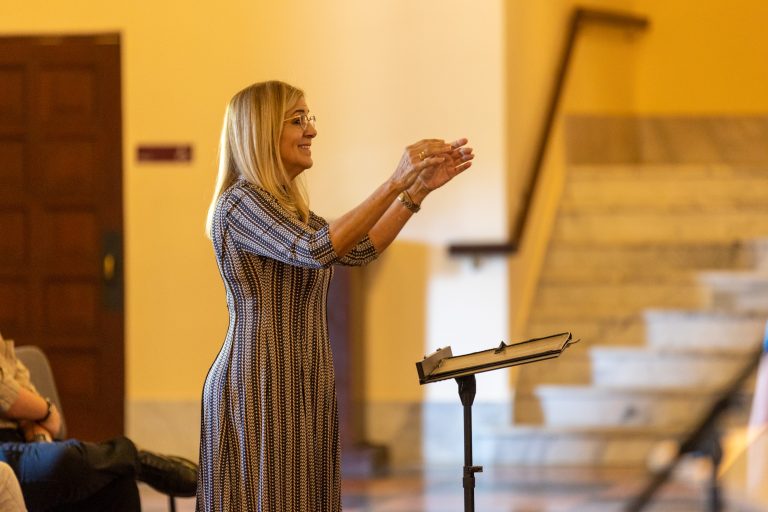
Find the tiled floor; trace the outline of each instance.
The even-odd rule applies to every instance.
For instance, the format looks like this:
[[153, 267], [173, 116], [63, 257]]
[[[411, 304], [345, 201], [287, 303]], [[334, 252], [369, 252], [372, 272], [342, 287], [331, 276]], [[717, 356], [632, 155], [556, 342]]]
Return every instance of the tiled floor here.
[[[628, 498], [634, 495], [646, 480], [637, 470], [614, 469], [602, 471], [555, 469], [487, 468], [485, 472], [476, 474], [475, 507], [476, 512], [605, 512], [622, 510]], [[345, 512], [464, 512], [464, 496], [461, 484], [461, 467], [456, 470], [435, 470], [392, 475], [369, 479], [346, 479], [343, 484], [343, 507]], [[703, 491], [694, 486], [675, 483], [664, 488], [662, 503], [649, 509], [655, 511], [695, 512], [705, 510]], [[143, 512], [168, 511], [167, 498], [142, 485]], [[182, 512], [194, 511], [194, 499], [177, 500], [177, 511]]]
[[[167, 512], [170, 510], [168, 497], [159, 493], [145, 484], [139, 484], [142, 506], [142, 512]], [[176, 508], [177, 512], [194, 512], [195, 508], [195, 502], [194, 498], [186, 498], [182, 499], [176, 499]]]
[[[626, 469], [486, 467], [485, 471], [476, 475], [475, 508], [476, 512], [617, 512], [625, 510], [628, 503], [647, 484], [649, 476], [642, 468]], [[416, 471], [366, 479], [347, 478], [343, 482], [343, 512], [464, 512], [461, 478], [462, 467]], [[735, 441], [729, 444], [732, 457], [726, 458], [719, 482], [725, 502], [724, 512], [768, 512], [768, 428], [762, 434], [746, 442], [737, 450]], [[678, 467], [677, 478], [663, 486], [652, 504], [643, 512], [699, 512], [707, 510], [707, 475], [711, 474], [707, 459], [686, 458]], [[141, 485], [143, 512], [165, 512], [169, 510], [167, 497]], [[194, 499], [178, 499], [177, 512], [194, 512]]]

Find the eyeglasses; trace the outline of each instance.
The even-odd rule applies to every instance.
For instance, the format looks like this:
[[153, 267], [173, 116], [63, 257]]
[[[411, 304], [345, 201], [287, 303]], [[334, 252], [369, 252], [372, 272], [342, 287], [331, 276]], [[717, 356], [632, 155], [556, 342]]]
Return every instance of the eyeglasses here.
[[308, 125], [311, 124], [314, 129], [316, 126], [316, 116], [313, 114], [299, 114], [286, 119], [283, 121], [286, 122], [293, 121], [293, 124], [297, 124], [301, 126], [302, 130], [306, 130]]

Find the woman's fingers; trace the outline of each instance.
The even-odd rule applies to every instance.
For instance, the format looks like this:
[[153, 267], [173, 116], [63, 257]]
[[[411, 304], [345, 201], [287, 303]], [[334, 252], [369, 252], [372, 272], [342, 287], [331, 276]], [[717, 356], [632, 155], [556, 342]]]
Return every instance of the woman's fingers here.
[[[452, 177], [469, 168], [474, 155], [472, 147], [465, 147], [469, 139], [461, 138], [447, 144], [443, 139], [424, 139], [406, 148], [401, 175], [402, 182], [409, 186], [420, 176], [429, 176], [428, 180], [440, 180], [434, 172], [444, 173], [448, 180]], [[423, 174], [425, 170], [429, 170], [427, 174]]]
[[464, 145], [468, 143], [468, 139], [466, 138], [460, 138], [450, 143], [451, 147], [455, 149], [459, 148]]
[[471, 167], [472, 163], [471, 161], [467, 161], [455, 167], [456, 171], [456, 175]]
[[422, 160], [427, 157], [452, 150], [452, 146], [441, 139], [423, 139], [414, 144], [408, 146], [408, 153], [413, 156], [414, 155], [418, 156], [418, 160]]

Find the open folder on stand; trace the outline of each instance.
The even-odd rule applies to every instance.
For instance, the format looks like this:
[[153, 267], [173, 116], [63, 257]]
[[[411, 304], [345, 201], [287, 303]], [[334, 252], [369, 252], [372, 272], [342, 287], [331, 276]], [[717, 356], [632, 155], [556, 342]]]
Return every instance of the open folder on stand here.
[[416, 363], [420, 384], [424, 384], [493, 370], [532, 362], [557, 357], [569, 346], [580, 340], [573, 340], [570, 332], [566, 332], [509, 344], [502, 343], [495, 348], [453, 357], [450, 346], [439, 349], [424, 358], [424, 360]]

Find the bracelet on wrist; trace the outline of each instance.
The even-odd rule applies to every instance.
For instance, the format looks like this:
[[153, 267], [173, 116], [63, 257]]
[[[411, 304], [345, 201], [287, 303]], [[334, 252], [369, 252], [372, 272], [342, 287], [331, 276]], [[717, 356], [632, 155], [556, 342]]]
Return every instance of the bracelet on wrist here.
[[48, 420], [51, 414], [53, 405], [49, 398], [45, 398], [45, 399], [47, 406], [47, 410], [45, 415], [41, 418], [35, 421], [38, 423], [42, 423]]
[[398, 199], [403, 205], [407, 209], [412, 213], [417, 213], [421, 209], [420, 205], [413, 202], [410, 196], [407, 191], [403, 191], [398, 197]]

